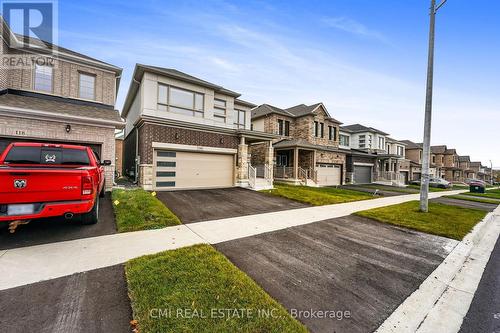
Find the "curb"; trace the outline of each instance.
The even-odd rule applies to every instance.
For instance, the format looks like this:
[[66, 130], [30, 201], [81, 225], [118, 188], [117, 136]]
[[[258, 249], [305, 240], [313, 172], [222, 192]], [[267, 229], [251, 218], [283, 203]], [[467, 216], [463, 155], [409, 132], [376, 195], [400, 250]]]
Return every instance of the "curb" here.
[[[375, 332], [380, 333], [386, 333], [427, 331], [428, 327], [435, 323], [428, 324], [426, 320], [431, 312], [442, 299], [446, 292], [449, 292], [453, 285], [454, 280], [461, 272], [464, 265], [471, 255], [472, 251], [477, 248], [485, 236], [488, 228], [496, 218], [500, 217], [500, 206], [493, 211], [487, 214], [484, 219], [475, 226], [471, 232], [464, 237], [456, 246], [445, 259], [403, 303], [389, 316]], [[467, 311], [459, 318], [455, 318], [458, 322], [458, 329]], [[452, 332], [456, 332], [456, 322], [453, 328], [448, 331]], [[446, 332], [445, 327], [440, 327], [440, 332]], [[480, 275], [485, 270], [483, 266]], [[445, 321], [450, 322], [450, 317]], [[476, 284], [474, 291], [478, 288]], [[473, 296], [474, 292], [471, 295], [471, 301]], [[440, 311], [443, 309], [438, 309], [435, 311]], [[468, 303], [467, 308], [471, 305]], [[494, 241], [498, 236], [497, 234]]]

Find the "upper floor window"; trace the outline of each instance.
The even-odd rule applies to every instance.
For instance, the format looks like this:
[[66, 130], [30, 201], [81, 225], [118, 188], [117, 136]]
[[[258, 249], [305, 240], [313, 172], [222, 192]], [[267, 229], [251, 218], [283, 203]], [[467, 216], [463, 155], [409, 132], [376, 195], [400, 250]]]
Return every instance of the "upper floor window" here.
[[313, 133], [314, 137], [318, 137], [319, 135], [319, 123], [318, 121], [314, 121]]
[[342, 146], [348, 146], [350, 145], [349, 138], [350, 140], [349, 136], [345, 135], [343, 135], [341, 134], [339, 138], [340, 144]]
[[336, 131], [337, 133], [337, 128], [334, 126], [330, 126], [328, 127], [329, 129], [329, 140], [334, 141], [336, 140], [337, 135]]
[[388, 154], [391, 154], [391, 149], [389, 148], [391, 148], [390, 144], [387, 144], [386, 149], [386, 150]]
[[435, 163], [436, 161], [436, 157], [434, 154], [432, 157], [432, 163]]
[[279, 119], [278, 122], [278, 134], [284, 136], [289, 136], [290, 124], [290, 122], [285, 120]]
[[158, 110], [168, 111], [185, 115], [192, 116], [203, 117], [204, 95], [190, 91], [162, 84], [158, 84], [158, 99], [157, 104]]
[[218, 99], [214, 99], [214, 119], [217, 121], [221, 122], [225, 122], [226, 114], [226, 106], [227, 104], [225, 100]]
[[364, 135], [359, 135], [359, 148], [365, 148], [366, 146], [366, 136]]
[[245, 122], [246, 124], [245, 115], [245, 111], [235, 109], [234, 112], [234, 117], [233, 121], [236, 128], [245, 128]]
[[34, 90], [35, 90], [53, 93], [53, 69], [51, 66], [35, 65], [34, 86]]
[[404, 147], [398, 146], [397, 147], [397, 155], [402, 156], [404, 155]]
[[79, 76], [79, 97], [85, 99], [94, 100], [95, 98], [95, 79], [96, 79], [95, 75], [80, 73]]
[[320, 123], [320, 137], [323, 138], [324, 136], [324, 123]]
[[419, 150], [419, 160], [422, 160], [422, 154], [423, 154], [422, 150]]
[[379, 137], [379, 146], [378, 148], [383, 150], [384, 148], [385, 141], [383, 137]]

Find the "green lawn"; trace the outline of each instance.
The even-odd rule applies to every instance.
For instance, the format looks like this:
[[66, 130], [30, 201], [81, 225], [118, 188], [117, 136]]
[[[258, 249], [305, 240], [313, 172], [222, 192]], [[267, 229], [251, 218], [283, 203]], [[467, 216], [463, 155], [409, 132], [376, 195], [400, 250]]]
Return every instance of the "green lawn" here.
[[460, 240], [473, 228], [473, 226], [483, 219], [486, 214], [484, 211], [430, 202], [429, 205], [429, 213], [423, 213], [419, 211], [419, 201], [413, 201], [369, 210], [361, 211], [354, 214], [373, 219], [382, 222], [404, 227], [432, 234]]
[[112, 193], [112, 198], [118, 232], [125, 232], [152, 229], [156, 229], [181, 224], [180, 220], [160, 201], [150, 193], [141, 189], [127, 190], [115, 189]]
[[488, 189], [484, 194], [482, 193], [466, 193], [467, 195], [480, 197], [496, 199], [500, 199], [500, 189]]
[[373, 195], [357, 191], [330, 187], [318, 187], [298, 186], [279, 184], [275, 184], [273, 190], [264, 190], [260, 192], [271, 195], [278, 196], [301, 202], [310, 204], [316, 206], [341, 203], [370, 199], [374, 198]]
[[138, 322], [138, 329], [141, 333], [172, 332], [308, 332], [305, 327], [290, 316], [286, 309], [273, 299], [258, 285], [224, 256], [209, 245], [196, 245], [134, 259], [126, 263], [126, 275], [133, 313], [133, 318]]
[[499, 200], [495, 200], [478, 197], [472, 197], [460, 195], [451, 195], [447, 196], [443, 196], [446, 198], [449, 198], [462, 200], [476, 202], [483, 203], [498, 204], [496, 205], [500, 204], [500, 202]]

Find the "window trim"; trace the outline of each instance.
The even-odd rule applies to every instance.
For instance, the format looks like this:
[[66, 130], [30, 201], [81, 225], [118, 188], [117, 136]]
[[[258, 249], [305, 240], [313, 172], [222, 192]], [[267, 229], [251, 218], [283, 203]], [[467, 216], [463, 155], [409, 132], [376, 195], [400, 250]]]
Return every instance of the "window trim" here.
[[324, 138], [324, 123], [320, 123], [320, 138]]
[[[54, 70], [53, 66], [45, 65], [39, 65], [35, 63], [35, 67], [33, 71], [32, 82], [32, 86], [34, 91], [42, 92], [45, 93], [49, 93], [53, 94], [54, 92]], [[49, 67], [51, 70], [51, 89], [50, 91], [44, 90], [36, 89], [36, 68], [38, 67]]]
[[[96, 101], [96, 95], [97, 97], [96, 91], [97, 75], [94, 73], [87, 72], [83, 71], [78, 71], [78, 97], [81, 99], [93, 101]], [[81, 79], [82, 75], [85, 76], [93, 77], [94, 78], [93, 91], [93, 97], [92, 99], [86, 98], [81, 96]]]
[[313, 132], [314, 137], [318, 137], [319, 127], [319, 123], [318, 121], [314, 121], [313, 130], [314, 128], [314, 134]]
[[[234, 108], [233, 115], [237, 113], [238, 117], [237, 119], [233, 119], [233, 123], [237, 128], [241, 128], [245, 129], [246, 127], [246, 111], [239, 109]], [[243, 116], [243, 123], [239, 122], [241, 117], [242, 114]]]
[[[214, 104], [213, 111], [214, 109], [213, 116], [215, 118], [224, 119], [224, 123], [226, 122], [227, 116], [228, 107], [227, 106], [227, 101], [219, 98], [214, 98]], [[215, 101], [220, 101], [224, 102], [225, 107], [216, 106]], [[217, 114], [216, 115], [215, 110], [224, 110], [224, 115]]]
[[[174, 111], [170, 111], [170, 107], [184, 110], [192, 112], [192, 117], [200, 116], [200, 114], [202, 118], [205, 113], [205, 94], [194, 91], [176, 86], [171, 85], [158, 81], [157, 84], [157, 92], [156, 107], [158, 111], [164, 111], [168, 112], [177, 113]], [[171, 88], [172, 88], [194, 94], [193, 95], [192, 102], [192, 109], [181, 106], [176, 105], [171, 103]], [[167, 97], [166, 103], [160, 102], [159, 98], [160, 94], [159, 95], [160, 86], [167, 87]], [[195, 109], [196, 103], [196, 95], [202, 96], [202, 109], [200, 110]], [[163, 110], [158, 107], [160, 105], [166, 107], [166, 110]]]

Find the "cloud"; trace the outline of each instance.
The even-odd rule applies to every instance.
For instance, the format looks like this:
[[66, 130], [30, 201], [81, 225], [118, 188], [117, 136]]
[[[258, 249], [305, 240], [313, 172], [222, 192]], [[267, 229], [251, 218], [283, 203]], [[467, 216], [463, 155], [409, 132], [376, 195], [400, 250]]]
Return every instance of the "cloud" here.
[[353, 34], [364, 37], [375, 39], [383, 42], [388, 44], [388, 39], [381, 33], [377, 31], [370, 29], [361, 23], [352, 19], [344, 17], [331, 17], [329, 18], [323, 18], [322, 21], [326, 26], [334, 28]]

